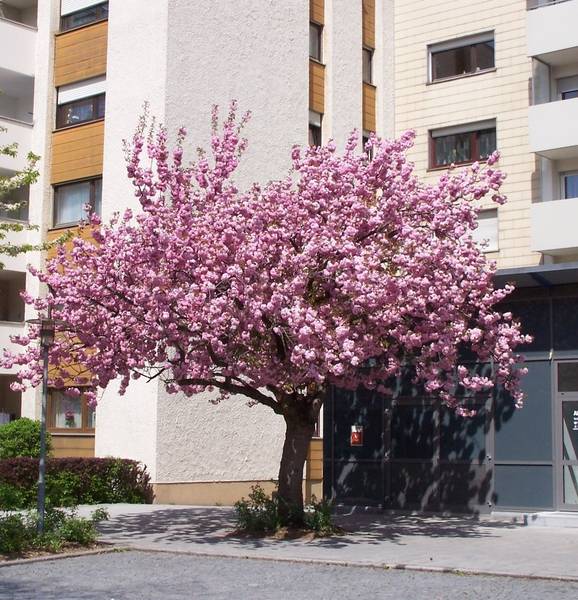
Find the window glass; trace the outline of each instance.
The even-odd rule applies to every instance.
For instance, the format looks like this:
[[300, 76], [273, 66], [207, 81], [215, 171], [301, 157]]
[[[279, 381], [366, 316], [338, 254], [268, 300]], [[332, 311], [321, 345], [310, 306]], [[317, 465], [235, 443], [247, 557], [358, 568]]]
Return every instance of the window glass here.
[[563, 470], [564, 490], [564, 503], [574, 505], [578, 504], [578, 466], [572, 466], [564, 466]]
[[13, 210], [8, 210], [0, 209], [0, 219], [5, 220], [9, 220], [28, 221], [29, 213], [29, 206], [28, 202], [29, 198], [29, 186], [24, 186], [12, 191], [1, 198], [2, 205], [18, 204], [19, 206]]
[[372, 70], [373, 50], [365, 48], [363, 48], [363, 82], [371, 84], [373, 83], [372, 74]]
[[578, 98], [578, 90], [570, 90], [572, 91], [567, 91], [562, 93], [562, 99], [565, 100], [569, 99]]
[[79, 99], [69, 103], [59, 105], [57, 111], [57, 127], [63, 127], [80, 124], [86, 122], [92, 121], [104, 117], [105, 111], [105, 94], [99, 94], [101, 95], [88, 98]]
[[493, 68], [495, 64], [494, 40], [488, 40], [449, 49], [437, 51], [433, 48], [431, 52], [432, 80], [436, 80], [474, 73], [478, 71]]
[[92, 211], [98, 215], [102, 214], [101, 213], [102, 199], [102, 181], [103, 180], [99, 179], [94, 181], [94, 201]]
[[86, 25], [96, 21], [103, 20], [108, 18], [108, 2], [104, 2], [104, 3], [94, 6], [89, 7], [68, 15], [62, 16], [61, 21], [61, 31], [72, 29]]
[[554, 350], [569, 351], [574, 351], [578, 349], [578, 298], [556, 298], [552, 301], [553, 313], [553, 346]]
[[578, 392], [578, 363], [574, 362], [562, 362], [558, 364], [558, 392], [568, 393], [569, 392]]
[[61, 186], [56, 190], [55, 197], [54, 227], [64, 224], [76, 223], [86, 218], [86, 213], [85, 206], [90, 203], [91, 182], [82, 182]]
[[478, 144], [479, 156], [475, 158], [483, 159], [487, 159], [496, 149], [496, 129], [491, 129], [489, 130], [481, 131], [478, 135]]
[[53, 392], [52, 396], [54, 427], [58, 428], [75, 429], [82, 429], [82, 401], [80, 397], [74, 397], [68, 396], [61, 392]]
[[314, 23], [310, 23], [309, 34], [309, 53], [310, 57], [321, 62], [322, 58], [322, 27]]
[[309, 146], [321, 146], [321, 127], [311, 124], [309, 126]]
[[435, 165], [447, 165], [453, 163], [461, 163], [470, 161], [472, 155], [470, 143], [470, 133], [456, 134], [445, 136], [435, 138]]
[[433, 142], [433, 156], [431, 161], [433, 167], [446, 166], [452, 164], [462, 164], [485, 159], [496, 150], [496, 130], [494, 128], [477, 131], [469, 131], [461, 133], [454, 133], [446, 135], [436, 135], [434, 131], [432, 134]]
[[563, 175], [564, 187], [564, 198], [578, 198], [578, 173], [573, 174], [569, 174]]

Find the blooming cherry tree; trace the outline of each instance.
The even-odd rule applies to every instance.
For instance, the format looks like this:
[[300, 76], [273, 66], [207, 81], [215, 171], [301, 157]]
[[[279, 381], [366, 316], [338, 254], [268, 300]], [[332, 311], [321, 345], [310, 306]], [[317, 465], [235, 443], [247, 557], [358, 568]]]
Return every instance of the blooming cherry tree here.
[[[432, 186], [419, 181], [405, 155], [415, 136], [409, 131], [393, 142], [372, 136], [363, 153], [358, 150], [354, 133], [340, 155], [332, 142], [323, 147], [293, 148], [291, 172], [283, 179], [240, 191], [231, 180], [246, 144], [240, 132], [246, 118], [237, 118], [235, 103], [221, 126], [214, 111], [210, 150], [190, 166], [183, 161], [184, 129], [171, 149], [162, 127], [147, 136], [145, 119], [127, 148], [127, 172], [141, 205], [137, 212], [126, 211], [105, 225], [92, 215], [89, 239], [75, 239], [71, 251], [63, 247], [37, 276], [48, 285], [48, 295], [42, 299], [27, 298], [39, 311], [65, 323], [51, 351], [52, 387], [91, 385], [93, 398], [114, 379], [121, 378], [121, 395], [135, 378], [161, 379], [169, 392], [192, 396], [204, 390], [218, 390], [218, 401], [241, 393], [252, 404], [264, 404], [286, 420], [286, 433], [279, 473], [279, 498], [301, 509], [303, 467], [317, 418], [329, 386], [353, 389], [361, 386], [387, 393], [387, 382], [412, 364], [416, 381], [461, 413], [467, 412], [455, 394], [456, 386], [475, 391], [489, 390], [497, 382], [471, 374], [459, 359], [465, 347], [483, 361], [494, 361], [497, 380], [521, 403], [519, 358], [513, 349], [526, 340], [509, 314], [501, 314], [495, 307], [512, 289], [493, 289], [494, 264], [489, 262], [470, 237], [477, 224], [476, 201], [488, 198], [503, 204], [500, 188], [505, 176], [495, 168], [496, 155], [484, 165], [445, 174]], [[37, 330], [16, 340], [25, 347], [21, 354], [4, 353], [4, 366], [21, 365], [18, 387], [36, 386], [42, 380]]]

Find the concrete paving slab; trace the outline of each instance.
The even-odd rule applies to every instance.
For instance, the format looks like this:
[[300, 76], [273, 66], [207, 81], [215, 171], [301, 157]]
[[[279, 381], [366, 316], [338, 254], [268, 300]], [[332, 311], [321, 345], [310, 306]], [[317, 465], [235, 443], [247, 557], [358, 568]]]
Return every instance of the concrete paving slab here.
[[[475, 518], [368, 514], [345, 514], [337, 517], [339, 523], [347, 530], [347, 534], [330, 538], [285, 540], [250, 538], [232, 535], [234, 527], [234, 514], [232, 508], [153, 505], [109, 505], [110, 520], [99, 525], [102, 540], [126, 547], [214, 556], [324, 562], [371, 566], [406, 567], [414, 569], [450, 570], [477, 573], [534, 577], [561, 578], [578, 581], [578, 529], [528, 527], [507, 521], [499, 522]], [[81, 507], [80, 514], [88, 514], [92, 508]]]

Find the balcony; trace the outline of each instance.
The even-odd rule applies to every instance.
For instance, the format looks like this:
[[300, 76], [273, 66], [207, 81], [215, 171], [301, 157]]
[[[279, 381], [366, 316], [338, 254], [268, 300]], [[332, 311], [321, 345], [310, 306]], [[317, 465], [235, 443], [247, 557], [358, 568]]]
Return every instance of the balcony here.
[[2, 43], [3, 50], [0, 54], [0, 68], [4, 69], [11, 72], [22, 74], [28, 76], [33, 76], [35, 71], [36, 28], [0, 17], [0, 39]]
[[0, 127], [7, 130], [1, 134], [0, 140], [0, 144], [5, 145], [16, 143], [18, 144], [18, 153], [15, 158], [4, 155], [0, 155], [0, 170], [13, 172], [21, 170], [25, 168], [27, 162], [26, 157], [31, 148], [32, 136], [32, 124], [6, 117], [0, 115]]
[[552, 66], [559, 66], [576, 63], [578, 58], [578, 4], [578, 0], [532, 0], [527, 3], [529, 9], [527, 14], [528, 55], [538, 58]]
[[566, 199], [535, 203], [531, 208], [531, 249], [549, 255], [558, 255], [578, 252], [578, 229], [575, 225], [578, 221], [578, 198]]
[[531, 151], [553, 160], [578, 157], [578, 98], [575, 98], [531, 106], [529, 110], [529, 138]]

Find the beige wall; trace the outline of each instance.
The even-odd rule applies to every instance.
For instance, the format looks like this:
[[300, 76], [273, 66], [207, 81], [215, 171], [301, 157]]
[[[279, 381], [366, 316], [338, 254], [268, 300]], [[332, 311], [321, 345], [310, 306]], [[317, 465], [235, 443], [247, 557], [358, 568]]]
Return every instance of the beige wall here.
[[[527, 56], [526, 33], [526, 0], [491, 0], [481, 4], [464, 0], [447, 0], [440, 11], [440, 4], [431, 0], [397, 0], [395, 5], [395, 130], [398, 135], [409, 128], [417, 131], [416, 145], [410, 155], [420, 174], [431, 180], [440, 175], [440, 171], [426, 172], [428, 165], [428, 129], [461, 124], [495, 118], [497, 123], [498, 148], [503, 155], [499, 165], [508, 175], [504, 190], [510, 201], [499, 209], [499, 252], [489, 254], [498, 260], [499, 268], [537, 265], [542, 255], [530, 251], [530, 210], [532, 199], [538, 199], [539, 190], [534, 153], [529, 152], [528, 139], [529, 82], [531, 75], [531, 61]], [[428, 68], [427, 45], [442, 41], [495, 30], [496, 68], [493, 72], [427, 85]]]

